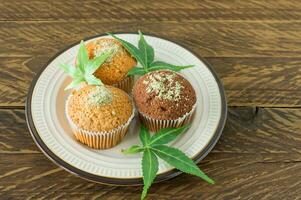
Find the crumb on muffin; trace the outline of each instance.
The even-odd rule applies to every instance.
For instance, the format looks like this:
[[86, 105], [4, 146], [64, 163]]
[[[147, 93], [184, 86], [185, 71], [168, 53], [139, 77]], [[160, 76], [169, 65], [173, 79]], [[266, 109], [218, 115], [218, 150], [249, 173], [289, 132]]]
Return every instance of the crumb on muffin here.
[[148, 116], [156, 119], [167, 120], [171, 120], [176, 119], [191, 111], [196, 102], [196, 95], [194, 90], [190, 83], [183, 77], [177, 73], [167, 70], [162, 70], [158, 71], [151, 72], [145, 75], [138, 79], [133, 89], [133, 95], [135, 103], [139, 111], [140, 112]]
[[102, 131], [109, 131], [122, 125], [126, 123], [129, 119], [132, 114], [133, 106], [127, 94], [123, 91], [117, 88], [106, 85], [107, 91], [100, 88], [105, 86], [95, 86], [89, 85], [79, 90], [74, 90], [69, 100], [68, 105], [68, 115], [77, 126], [82, 129], [89, 131], [101, 132]]
[[127, 75], [128, 71], [137, 65], [136, 61], [117, 40], [109, 38], [103, 38], [90, 42], [86, 45], [88, 52], [89, 58], [91, 59], [102, 54], [104, 51], [111, 50], [112, 54], [102, 66], [96, 70], [94, 74], [97, 78], [101, 79], [104, 84], [111, 85], [115, 84], [123, 80]]

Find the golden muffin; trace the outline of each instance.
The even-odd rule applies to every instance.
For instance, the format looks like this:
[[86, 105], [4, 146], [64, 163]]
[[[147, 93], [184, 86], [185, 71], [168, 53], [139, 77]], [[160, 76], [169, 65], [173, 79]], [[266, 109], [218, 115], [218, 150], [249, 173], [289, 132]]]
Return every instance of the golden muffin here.
[[125, 92], [117, 88], [110, 86], [103, 86], [87, 85], [72, 92], [67, 101], [66, 108], [66, 114], [69, 121], [73, 128], [76, 139], [85, 144], [93, 148], [102, 149], [110, 148], [118, 144], [122, 139], [126, 133], [129, 125], [134, 115], [134, 109], [130, 98]]
[[118, 85], [122, 82], [127, 78], [128, 71], [137, 65], [137, 61], [132, 57], [122, 45], [121, 43], [114, 39], [108, 38], [101, 38], [88, 43], [87, 43], [86, 47], [88, 51], [89, 58], [92, 59], [97, 56], [101, 55], [104, 51], [112, 51], [112, 55], [97, 69], [94, 75], [101, 80], [104, 84], [109, 85], [113, 85], [122, 89], [124, 89]]

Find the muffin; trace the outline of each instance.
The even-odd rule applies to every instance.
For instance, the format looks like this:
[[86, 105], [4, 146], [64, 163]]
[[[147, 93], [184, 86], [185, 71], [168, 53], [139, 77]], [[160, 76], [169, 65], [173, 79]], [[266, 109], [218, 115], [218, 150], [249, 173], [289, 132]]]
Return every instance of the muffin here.
[[130, 123], [134, 116], [134, 107], [128, 95], [123, 91], [117, 88], [110, 86], [104, 86], [86, 85], [77, 90], [73, 90], [66, 103], [66, 116], [72, 127], [76, 139], [82, 143], [96, 149], [105, 149], [113, 147], [119, 143], [125, 135]]
[[89, 58], [92, 59], [97, 56], [101, 55], [104, 51], [112, 51], [112, 55], [95, 71], [94, 75], [101, 80], [104, 84], [108, 85], [112, 85], [117, 87], [127, 92], [130, 92], [134, 83], [133, 76], [127, 76], [128, 71], [137, 65], [137, 62], [117, 40], [109, 38], [102, 38], [88, 43], [86, 46], [88, 53]]
[[191, 121], [196, 105], [196, 94], [191, 84], [183, 77], [177, 73], [167, 70], [156, 71], [151, 72], [139, 78], [133, 88], [133, 97], [140, 117], [143, 123], [152, 131], [157, 131], [162, 128], [173, 127], [178, 127], [187, 124]]

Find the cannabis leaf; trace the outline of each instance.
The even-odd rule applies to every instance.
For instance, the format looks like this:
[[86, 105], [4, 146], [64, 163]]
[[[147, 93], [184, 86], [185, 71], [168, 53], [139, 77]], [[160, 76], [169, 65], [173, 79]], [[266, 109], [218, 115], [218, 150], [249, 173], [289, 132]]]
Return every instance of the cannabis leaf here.
[[140, 136], [139, 134], [140, 138], [141, 142], [142, 142], [143, 146], [147, 146], [150, 140], [151, 136], [149, 130], [143, 125], [141, 125], [140, 132]]
[[214, 181], [207, 176], [204, 172], [202, 172], [194, 162], [182, 152], [178, 149], [165, 145], [177, 138], [180, 134], [186, 131], [189, 127], [189, 125], [185, 125], [181, 127], [177, 128], [170, 128], [162, 129], [152, 136], [150, 134], [149, 130], [142, 124], [140, 128], [140, 134], [139, 134], [142, 145], [143, 146], [135, 145], [125, 150], [122, 150], [123, 153], [128, 154], [132, 154], [139, 153], [143, 152], [142, 161], [142, 168], [143, 180], [144, 184], [143, 191], [141, 197], [142, 200], [146, 197], [148, 190], [155, 178], [158, 171], [158, 167], [159, 165], [157, 156], [169, 164], [182, 171], [190, 174], [195, 175], [201, 178], [209, 183], [214, 184]]
[[195, 66], [193, 65], [179, 66], [160, 61], [154, 61], [154, 51], [153, 47], [148, 44], [145, 39], [141, 31], [138, 31], [139, 33], [140, 38], [138, 42], [138, 48], [136, 47], [132, 44], [120, 38], [119, 38], [113, 34], [109, 33], [108, 34], [120, 42], [125, 48], [142, 66], [142, 68], [140, 67], [135, 67], [130, 70], [127, 75], [129, 76], [136, 75], [143, 75], [151, 71], [166, 69], [178, 72], [178, 71], [189, 68]]
[[145, 69], [143, 68], [137, 67], [135, 67], [130, 70], [129, 71], [127, 74], [128, 76], [135, 75], [144, 75], [145, 73]]
[[156, 62], [151, 63], [150, 67], [148, 69], [149, 71], [153, 71], [163, 69], [167, 69], [172, 70], [176, 72], [178, 72], [184, 69], [190, 68], [194, 66], [194, 65], [178, 66], [166, 63], [167, 62], [158, 61], [154, 61]]
[[153, 147], [152, 148], [152, 149], [155, 153], [158, 156], [169, 164], [182, 171], [186, 173], [194, 175], [199, 177], [211, 184], [214, 184], [214, 181], [208, 177], [205, 173], [203, 173], [193, 161], [182, 152], [179, 150], [175, 148], [169, 147], [165, 145], [157, 145]]
[[79, 65], [77, 67], [79, 68], [81, 72], [84, 72], [85, 65], [89, 59], [88, 57], [88, 53], [85, 46], [83, 41], [81, 41], [80, 44], [79, 50], [77, 56], [77, 62], [75, 62]]
[[153, 47], [152, 47], [148, 44], [147, 43], [141, 31], [138, 31], [140, 36], [140, 39], [138, 43], [138, 46], [142, 56], [143, 56], [144, 64], [145, 62], [146, 66], [150, 65], [154, 60], [154, 51]]
[[150, 148], [146, 148], [143, 153], [142, 162], [143, 181], [144, 183], [143, 191], [141, 197], [141, 199], [144, 199], [146, 197], [147, 193], [148, 190], [156, 176], [158, 169], [158, 160], [156, 156]]
[[62, 69], [68, 74], [72, 77], [73, 81], [64, 89], [66, 90], [71, 89], [77, 87], [80, 83], [85, 82], [90, 85], [103, 85], [103, 83], [97, 78], [93, 75], [93, 74], [112, 53], [111, 51], [107, 51], [91, 60], [89, 60], [88, 53], [83, 41], [81, 41], [79, 49], [77, 56], [76, 65], [76, 67], [69, 65], [65, 64], [61, 64], [60, 67]]
[[167, 128], [159, 130], [157, 133], [152, 136], [150, 141], [149, 144], [150, 146], [155, 145], [165, 144], [172, 141], [172, 140], [176, 139], [177, 136], [184, 132], [189, 128], [189, 125], [185, 125], [179, 128]]
[[142, 54], [139, 49], [130, 43], [124, 40], [119, 38], [113, 34], [109, 33], [108, 34], [120, 42], [132, 56], [142, 64], [142, 66], [146, 66], [146, 62], [145, 64]]
[[128, 154], [134, 154], [140, 152], [141, 152], [145, 149], [144, 148], [137, 145], [134, 145], [129, 148], [121, 151], [123, 152], [121, 153]]

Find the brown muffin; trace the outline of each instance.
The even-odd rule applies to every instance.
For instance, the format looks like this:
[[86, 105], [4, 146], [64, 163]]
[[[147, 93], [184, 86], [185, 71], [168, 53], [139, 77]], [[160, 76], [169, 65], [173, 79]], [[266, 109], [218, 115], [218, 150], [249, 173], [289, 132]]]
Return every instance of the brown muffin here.
[[183, 116], [192, 110], [194, 105], [196, 104], [196, 95], [194, 90], [190, 83], [183, 77], [177, 73], [167, 70], [162, 70], [151, 72], [145, 75], [138, 79], [134, 86], [133, 91], [133, 95], [135, 103], [139, 112], [146, 116], [154, 119], [165, 120], [175, 120]]
[[134, 115], [133, 110], [133, 106], [129, 97], [125, 92], [117, 88], [110, 86], [97, 86], [87, 85], [77, 90], [74, 90], [68, 99], [66, 106], [66, 111], [67, 117], [73, 128], [76, 138], [83, 143], [91, 147], [101, 149], [110, 148], [120, 142], [127, 130], [128, 126]]
[[138, 64], [136, 61], [117, 40], [109, 38], [102, 38], [88, 43], [86, 46], [90, 60], [96, 56], [98, 56], [105, 51], [112, 50], [113, 52], [112, 56], [107, 59], [102, 65], [94, 74], [97, 78], [101, 79], [104, 84], [111, 85], [117, 84], [125, 79], [127, 75], [128, 71]]

